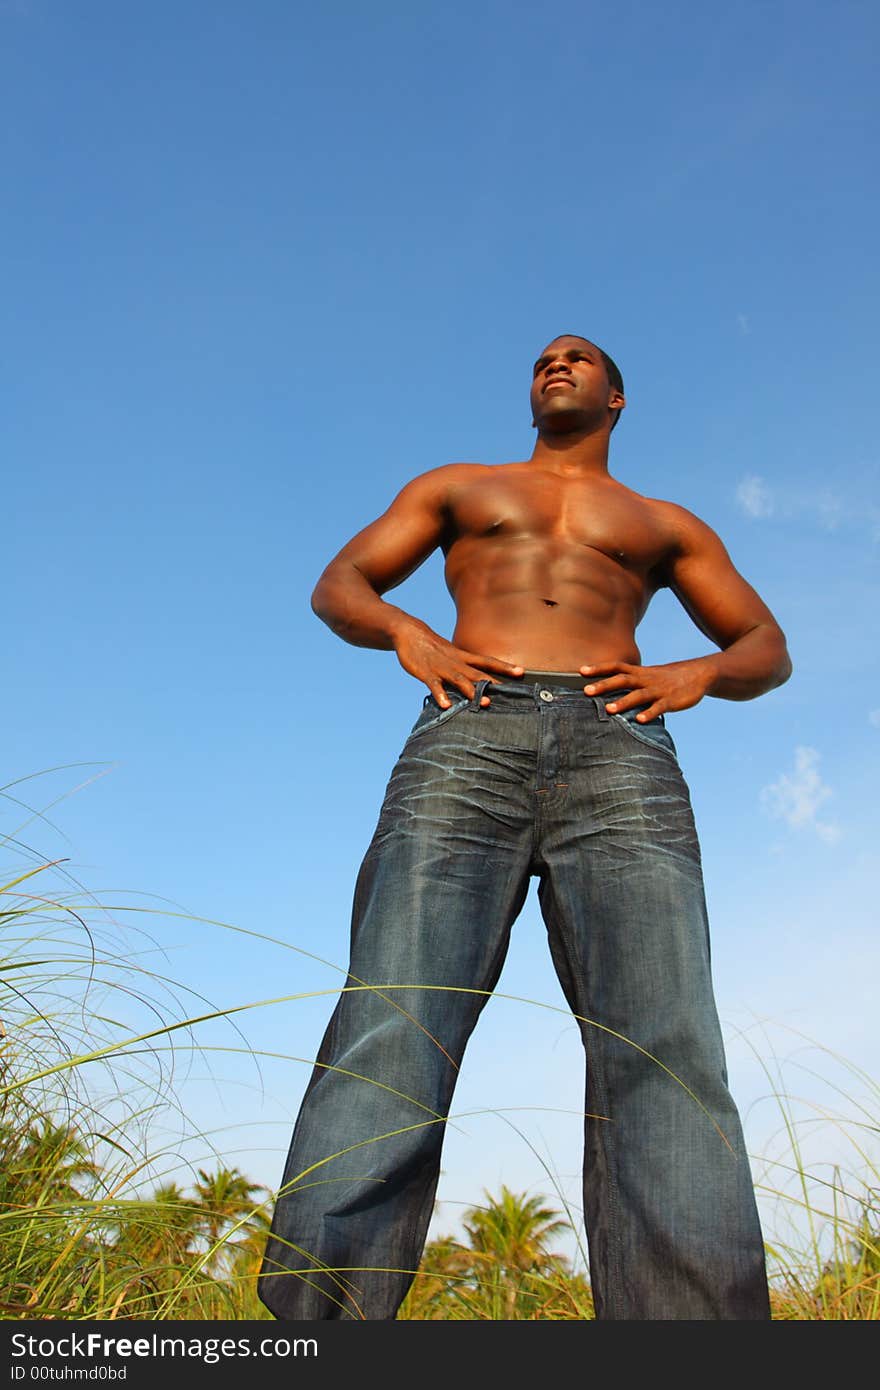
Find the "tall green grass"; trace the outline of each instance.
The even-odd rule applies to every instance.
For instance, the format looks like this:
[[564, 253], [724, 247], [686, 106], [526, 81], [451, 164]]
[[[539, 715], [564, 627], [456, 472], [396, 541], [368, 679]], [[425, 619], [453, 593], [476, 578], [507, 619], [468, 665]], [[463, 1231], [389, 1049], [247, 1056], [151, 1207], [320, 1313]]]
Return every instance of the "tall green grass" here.
[[[159, 941], [144, 928], [117, 919], [135, 912], [207, 922], [187, 914], [98, 902], [63, 865], [24, 846], [20, 825], [0, 842], [25, 861], [0, 877], [0, 1317], [63, 1319], [268, 1319], [255, 1285], [275, 1195], [231, 1166], [210, 1135], [192, 1131], [178, 1092], [195, 1056], [211, 1071], [201, 1040], [208, 1025], [223, 1019], [247, 1049], [238, 1021], [249, 1010], [280, 1001], [265, 999], [218, 1010], [168, 975]], [[880, 1310], [880, 1086], [861, 1070], [806, 1038], [794, 1062], [779, 1058], [765, 1029], [760, 1046], [743, 1034], [767, 1076], [766, 1102], [777, 1117], [776, 1134], [756, 1162], [758, 1191], [774, 1205], [773, 1229], [765, 1224], [774, 1313], [778, 1319], [877, 1319]], [[399, 1317], [411, 1319], [577, 1319], [593, 1317], [580, 1218], [545, 1163], [552, 1196], [490, 1193], [464, 1213], [460, 1231], [430, 1242]], [[791, 1088], [792, 1065], [815, 1077], [826, 1062], [828, 1103], [802, 1100]], [[831, 1129], [842, 1153], [832, 1168], [811, 1159], [812, 1142]], [[578, 1254], [573, 1262], [551, 1248], [555, 1238], [574, 1232]], [[184, 1141], [201, 1143], [202, 1162], [182, 1164]], [[215, 932], [246, 930], [230, 924], [211, 923]], [[520, 1007], [553, 1007], [523, 999]]]
[[[171, 978], [165, 967], [167, 954], [149, 930], [119, 920], [135, 911], [165, 917], [164, 911], [103, 903], [79, 883], [62, 860], [44, 858], [21, 838], [31, 822], [48, 823], [45, 812], [26, 805], [20, 783], [2, 788], [5, 805], [23, 809], [26, 816], [0, 842], [19, 862], [0, 879], [0, 1316], [8, 1318], [231, 1318], [267, 1316], [254, 1296], [253, 1251], [265, 1241], [269, 1193], [226, 1165], [209, 1135], [194, 1133], [179, 1097], [180, 1079], [198, 1058], [211, 1070], [199, 1038], [206, 1022], [235, 1011], [219, 1011]], [[203, 1169], [180, 1157], [195, 1140], [203, 1156]]]
[[[874, 1320], [880, 1317], [880, 1085], [863, 1068], [796, 1029], [777, 1027], [772, 1031], [793, 1046], [793, 1051], [781, 1059], [768, 1024], [758, 1027], [759, 1043], [751, 1033], [741, 1035], [763, 1071], [768, 1086], [763, 1104], [775, 1118], [775, 1132], [753, 1162], [757, 1171], [756, 1186], [772, 1215], [766, 1240], [775, 1316], [790, 1319], [837, 1319]], [[797, 1080], [809, 1076], [812, 1095], [800, 1095]]]

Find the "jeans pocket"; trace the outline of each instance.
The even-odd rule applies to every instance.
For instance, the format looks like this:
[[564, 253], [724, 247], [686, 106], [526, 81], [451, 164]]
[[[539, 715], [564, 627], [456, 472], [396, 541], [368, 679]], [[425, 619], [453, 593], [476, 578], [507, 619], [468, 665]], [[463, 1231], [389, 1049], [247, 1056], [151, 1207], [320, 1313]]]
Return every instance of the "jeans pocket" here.
[[470, 704], [468, 698], [455, 690], [448, 692], [452, 703], [448, 708], [442, 709], [431, 694], [426, 697], [422, 710], [406, 739], [405, 747], [414, 739], [441, 726], [462, 710], [468, 708]]
[[665, 725], [662, 714], [643, 724], [636, 723], [636, 716], [645, 706], [637, 706], [612, 716], [614, 723], [639, 742], [665, 754], [677, 762], [677, 752], [674, 742]]

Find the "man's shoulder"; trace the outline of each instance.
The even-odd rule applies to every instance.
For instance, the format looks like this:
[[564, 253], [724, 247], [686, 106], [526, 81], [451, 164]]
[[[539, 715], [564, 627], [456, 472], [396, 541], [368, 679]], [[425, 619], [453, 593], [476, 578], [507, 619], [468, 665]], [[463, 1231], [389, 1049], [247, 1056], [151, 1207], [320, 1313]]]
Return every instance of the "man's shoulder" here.
[[494, 471], [505, 465], [493, 465], [475, 462], [456, 461], [436, 466], [416, 476], [412, 481], [418, 481], [419, 479], [448, 478], [476, 476]]
[[692, 511], [680, 504], [663, 499], [645, 498], [651, 507], [658, 528], [662, 530], [667, 549], [667, 561], [674, 564], [678, 560], [691, 556], [723, 552], [724, 546], [720, 536], [711, 526]]
[[413, 477], [405, 485], [404, 490], [409, 493], [445, 494], [452, 487], [459, 483], [474, 481], [496, 471], [499, 466], [470, 462], [450, 462], [427, 470]]
[[705, 528], [706, 524], [692, 511], [680, 504], [666, 499], [646, 496], [639, 494], [644, 502], [648, 505], [659, 522], [670, 528], [673, 532], [685, 534], [696, 529]]

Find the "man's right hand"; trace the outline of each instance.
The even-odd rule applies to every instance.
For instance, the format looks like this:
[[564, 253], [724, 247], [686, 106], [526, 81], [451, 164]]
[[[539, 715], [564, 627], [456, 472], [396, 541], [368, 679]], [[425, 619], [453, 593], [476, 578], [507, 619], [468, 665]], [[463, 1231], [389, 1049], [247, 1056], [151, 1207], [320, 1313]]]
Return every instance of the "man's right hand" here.
[[[444, 689], [444, 684], [454, 686], [471, 700], [475, 694], [477, 681], [495, 675], [516, 677], [523, 674], [524, 668], [495, 658], [461, 649], [444, 639], [419, 620], [410, 618], [394, 635], [393, 645], [400, 663], [407, 672], [425, 683], [439, 705], [445, 709], [452, 703]], [[491, 704], [489, 696], [484, 694], [481, 700], [482, 706]]]

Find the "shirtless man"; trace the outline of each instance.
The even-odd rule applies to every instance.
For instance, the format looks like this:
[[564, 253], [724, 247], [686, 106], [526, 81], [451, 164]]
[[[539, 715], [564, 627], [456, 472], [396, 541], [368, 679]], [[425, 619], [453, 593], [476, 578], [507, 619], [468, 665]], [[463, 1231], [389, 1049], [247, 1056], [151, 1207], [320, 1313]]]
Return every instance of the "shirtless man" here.
[[[785, 683], [792, 671], [783, 631], [710, 528], [681, 506], [637, 494], [608, 475], [609, 438], [625, 404], [621, 372], [590, 340], [566, 334], [550, 343], [534, 365], [530, 402], [538, 437], [530, 460], [500, 465], [454, 464], [431, 470], [407, 484], [382, 516], [354, 537], [325, 569], [312, 596], [313, 610], [348, 643], [389, 650], [430, 692], [397, 760], [355, 889], [348, 980], [325, 1033], [296, 1123], [259, 1283], [263, 1304], [283, 1319], [393, 1319], [418, 1267], [434, 1202], [445, 1122], [466, 1043], [502, 968], [510, 933], [534, 874], [559, 982], [579, 1024], [586, 1053], [584, 1208], [596, 1316], [607, 1319], [767, 1319], [769, 1306], [762, 1237], [738, 1112], [731, 1097], [713, 991], [700, 851], [688, 791], [664, 717], [706, 697], [749, 700]], [[669, 587], [718, 651], [692, 659], [644, 667], [634, 635], [655, 591]], [[382, 598], [440, 546], [458, 618], [451, 642]]]

